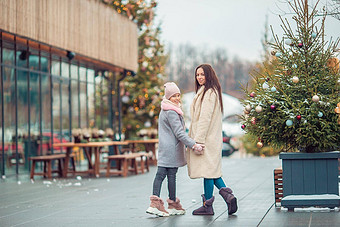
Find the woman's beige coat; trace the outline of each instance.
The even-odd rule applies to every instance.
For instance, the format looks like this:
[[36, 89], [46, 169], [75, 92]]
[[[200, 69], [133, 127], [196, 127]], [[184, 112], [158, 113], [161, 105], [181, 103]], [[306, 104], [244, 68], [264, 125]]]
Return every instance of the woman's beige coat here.
[[186, 152], [187, 159], [188, 173], [190, 178], [218, 178], [222, 176], [221, 170], [222, 146], [222, 114], [218, 94], [212, 89], [207, 90], [202, 101], [204, 86], [202, 86], [197, 92], [192, 102], [190, 111], [191, 113], [191, 124], [189, 130], [189, 136], [194, 139], [197, 143], [201, 143], [205, 145], [204, 154], [202, 155], [196, 155], [189, 147]]

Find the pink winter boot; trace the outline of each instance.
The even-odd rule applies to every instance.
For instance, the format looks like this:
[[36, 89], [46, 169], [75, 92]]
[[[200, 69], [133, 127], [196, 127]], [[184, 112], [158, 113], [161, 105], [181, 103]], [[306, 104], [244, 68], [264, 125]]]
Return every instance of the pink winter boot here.
[[153, 214], [161, 217], [165, 217], [169, 216], [169, 213], [165, 210], [164, 205], [164, 203], [160, 197], [154, 195], [150, 196], [150, 198], [151, 203], [150, 206], [146, 211], [146, 213]]
[[181, 215], [185, 214], [185, 209], [183, 209], [181, 203], [180, 205], [180, 201], [177, 197], [175, 201], [168, 199], [167, 198], [168, 206], [168, 211], [169, 215]]

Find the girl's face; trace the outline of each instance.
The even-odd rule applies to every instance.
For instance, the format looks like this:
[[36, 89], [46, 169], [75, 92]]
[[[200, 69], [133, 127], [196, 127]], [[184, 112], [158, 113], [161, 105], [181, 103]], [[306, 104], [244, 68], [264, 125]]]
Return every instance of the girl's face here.
[[198, 82], [200, 86], [204, 85], [206, 81], [204, 72], [203, 68], [198, 68], [196, 72], [196, 79]]
[[173, 96], [171, 96], [169, 100], [174, 103], [178, 105], [179, 104], [181, 103], [181, 95], [178, 93], [174, 94]]

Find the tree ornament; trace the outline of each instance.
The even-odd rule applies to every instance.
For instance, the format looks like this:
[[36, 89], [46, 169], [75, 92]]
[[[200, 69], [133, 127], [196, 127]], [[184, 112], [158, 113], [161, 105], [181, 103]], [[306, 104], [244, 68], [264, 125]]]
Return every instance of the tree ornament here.
[[299, 82], [299, 78], [297, 76], [293, 76], [292, 79], [292, 80], [294, 83], [298, 83]]
[[292, 43], [291, 39], [286, 39], [285, 42], [287, 45], [291, 45]]
[[298, 65], [294, 64], [293, 63], [292, 68], [297, 68], [297, 66]]
[[321, 101], [320, 100], [319, 96], [317, 95], [315, 95], [312, 97], [312, 101], [317, 102]]
[[280, 57], [281, 55], [280, 51], [279, 53], [278, 51], [275, 55], [276, 57]]
[[257, 146], [258, 148], [262, 148], [263, 146], [263, 144], [260, 140], [258, 143], [257, 141]]
[[272, 105], [270, 106], [271, 110], [275, 110], [276, 108], [276, 106], [274, 105]]
[[151, 122], [150, 121], [146, 121], [144, 124], [144, 125], [146, 128], [151, 127]]
[[150, 41], [150, 46], [154, 47], [156, 44], [154, 41]]
[[271, 89], [272, 92], [276, 92], [277, 89], [273, 86]]
[[318, 115], [319, 118], [322, 118], [323, 117], [323, 113], [321, 112], [319, 112]]
[[313, 37], [311, 38], [316, 38], [317, 37], [317, 33], [313, 32], [312, 32], [311, 36]]
[[134, 109], [131, 105], [128, 109], [128, 112], [133, 113], [134, 111]]
[[126, 95], [122, 97], [122, 102], [124, 103], [128, 103], [130, 100], [130, 98]]
[[298, 42], [298, 47], [301, 48], [303, 47], [303, 43], [301, 41], [299, 44]]
[[340, 101], [337, 105], [336, 109], [335, 107], [335, 112], [338, 114], [340, 114]]
[[275, 56], [277, 52], [273, 50], [272, 52], [271, 50], [271, 55]]
[[297, 120], [301, 120], [301, 115], [297, 115], [296, 118]]
[[260, 106], [256, 106], [255, 111], [258, 113], [262, 112], [263, 108]]
[[256, 118], [254, 117], [252, 117], [251, 122], [254, 126], [256, 123]]
[[251, 92], [250, 95], [250, 97], [254, 98], [256, 95], [254, 92]]
[[244, 125], [241, 125], [241, 128], [244, 129], [246, 128], [246, 125], [242, 124]]
[[269, 84], [268, 86], [267, 82], [264, 82], [262, 86], [264, 90], [265, 89], [268, 89], [269, 88]]
[[339, 59], [335, 57], [331, 57], [333, 58], [329, 58], [327, 61], [327, 66], [330, 70], [331, 72], [336, 74], [337, 73], [339, 72], [339, 65], [340, 67]]
[[150, 37], [149, 36], [145, 36], [144, 39], [146, 45], [150, 45]]
[[291, 75], [292, 73], [293, 72], [289, 69], [285, 71], [285, 75]]
[[252, 107], [248, 104], [247, 106], [246, 104], [245, 110], [249, 112], [251, 111]]
[[289, 119], [289, 120], [286, 121], [286, 125], [290, 127], [291, 126], [293, 125], [293, 121]]
[[251, 113], [245, 109], [244, 110], [244, 114], [246, 114], [246, 115]]

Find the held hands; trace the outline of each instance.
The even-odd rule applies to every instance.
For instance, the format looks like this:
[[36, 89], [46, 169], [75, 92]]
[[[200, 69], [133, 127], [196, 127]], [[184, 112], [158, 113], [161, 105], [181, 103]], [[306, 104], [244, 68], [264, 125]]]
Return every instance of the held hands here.
[[198, 144], [196, 143], [192, 148], [195, 154], [198, 155], [203, 155], [205, 146], [202, 144]]

